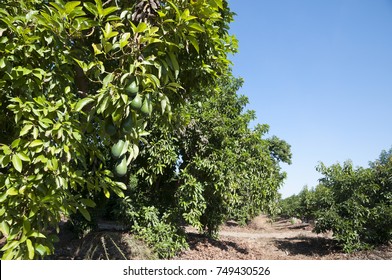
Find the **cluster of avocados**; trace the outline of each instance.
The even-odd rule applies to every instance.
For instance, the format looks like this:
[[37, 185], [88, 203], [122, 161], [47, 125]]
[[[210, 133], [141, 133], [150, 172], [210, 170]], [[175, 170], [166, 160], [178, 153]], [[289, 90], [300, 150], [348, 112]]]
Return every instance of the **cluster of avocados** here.
[[121, 177], [125, 175], [127, 171], [127, 162], [125, 154], [128, 146], [128, 143], [120, 139], [119, 141], [112, 146], [111, 151], [113, 157], [117, 159], [117, 163], [116, 163], [114, 171], [117, 176]]
[[[108, 136], [116, 138], [123, 133], [127, 134], [131, 133], [133, 127], [135, 127], [137, 119], [137, 113], [140, 113], [145, 116], [149, 116], [152, 111], [152, 106], [149, 94], [144, 94], [144, 99], [140, 91], [139, 83], [136, 77], [132, 77], [126, 81], [124, 89], [125, 92], [132, 100], [130, 104], [132, 111], [121, 123], [121, 130], [118, 130], [116, 126], [110, 118], [105, 121], [104, 126], [104, 131]], [[124, 141], [120, 139], [112, 146], [111, 151], [113, 158], [117, 159], [117, 161], [114, 170], [116, 175], [120, 177], [124, 176], [127, 172], [127, 164], [126, 155], [128, 147], [128, 141]]]
[[152, 105], [150, 101], [150, 98], [148, 94], [146, 94], [144, 100], [139, 92], [139, 87], [137, 79], [134, 77], [127, 81], [128, 82], [125, 88], [124, 88], [126, 93], [132, 98], [133, 98], [130, 105], [132, 109], [139, 113], [139, 111], [144, 115], [150, 115], [152, 110]]
[[132, 109], [138, 112], [139, 110], [143, 115], [147, 116], [151, 114], [152, 109], [152, 105], [149, 99], [149, 97], [150, 96], [146, 95], [143, 101], [142, 98], [140, 94], [136, 94], [136, 95], [131, 102], [130, 106], [131, 106]]
[[[113, 158], [117, 159], [114, 170], [116, 175], [120, 177], [124, 176], [127, 171], [127, 164], [126, 155], [129, 143], [129, 141], [125, 141], [120, 138], [111, 148], [111, 154]], [[105, 133], [111, 137], [115, 136], [117, 133], [117, 129], [111, 120], [107, 120], [104, 127]], [[122, 125], [122, 128], [124, 132], [130, 131], [132, 127], [132, 121], [127, 118]]]

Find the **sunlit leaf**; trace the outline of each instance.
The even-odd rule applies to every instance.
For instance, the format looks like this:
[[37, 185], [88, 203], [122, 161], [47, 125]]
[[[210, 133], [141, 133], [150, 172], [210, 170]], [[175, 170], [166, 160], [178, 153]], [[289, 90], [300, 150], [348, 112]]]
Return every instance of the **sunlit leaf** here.
[[36, 251], [42, 256], [46, 255], [50, 253], [50, 249], [48, 247], [41, 244], [37, 244], [35, 248]]
[[31, 261], [34, 258], [35, 252], [34, 248], [32, 244], [32, 242], [29, 238], [28, 240], [27, 238], [26, 243], [28, 251], [28, 256]]
[[77, 111], [77, 112], [82, 110], [85, 106], [95, 101], [94, 100], [94, 99], [89, 97], [85, 97], [87, 98], [84, 98], [78, 101], [75, 107], [75, 111]]
[[17, 156], [23, 161], [29, 162], [30, 160], [30, 159], [24, 152], [21, 152], [17, 153]]
[[4, 220], [0, 222], [0, 231], [3, 235], [7, 237], [9, 235], [10, 231], [9, 225], [8, 225], [7, 221]]
[[43, 145], [43, 141], [39, 139], [32, 141], [29, 146], [30, 147], [35, 147]]
[[21, 160], [16, 154], [12, 156], [12, 163], [14, 167], [18, 172], [22, 172], [23, 165]]
[[70, 1], [65, 4], [64, 9], [66, 14], [70, 14], [76, 7], [80, 5], [81, 2], [79, 1]]

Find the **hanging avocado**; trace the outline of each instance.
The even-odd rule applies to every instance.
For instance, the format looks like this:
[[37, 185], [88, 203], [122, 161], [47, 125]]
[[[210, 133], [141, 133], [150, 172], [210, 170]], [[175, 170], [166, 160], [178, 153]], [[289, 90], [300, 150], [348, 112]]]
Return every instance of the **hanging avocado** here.
[[152, 105], [148, 98], [145, 98], [143, 102], [143, 104], [141, 108], [141, 112], [145, 115], [150, 115], [152, 110]]
[[130, 133], [136, 122], [133, 115], [132, 114], [132, 113], [123, 121], [122, 125], [122, 129], [124, 133]]
[[131, 79], [127, 85], [126, 84], [125, 90], [128, 95], [132, 97], [136, 96], [136, 95], [139, 91], [139, 86], [138, 86], [136, 78], [132, 78], [134, 79]]
[[123, 158], [118, 161], [115, 167], [115, 173], [116, 175], [121, 177], [125, 175], [127, 172], [127, 161], [125, 155]]
[[112, 136], [116, 134], [116, 128], [112, 121], [108, 119], [107, 121], [106, 119], [104, 126], [104, 130], [107, 135]]
[[142, 106], [142, 99], [140, 95], [138, 93], [131, 102], [131, 104], [130, 105], [133, 110], [139, 110]]
[[116, 158], [120, 157], [125, 143], [123, 140], [119, 140], [117, 143], [112, 146], [111, 151], [113, 157]]

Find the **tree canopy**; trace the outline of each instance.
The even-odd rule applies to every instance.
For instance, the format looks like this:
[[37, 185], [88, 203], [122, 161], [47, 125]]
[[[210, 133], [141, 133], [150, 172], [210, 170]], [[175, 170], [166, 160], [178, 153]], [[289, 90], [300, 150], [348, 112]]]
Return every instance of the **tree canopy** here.
[[248, 129], [249, 121], [255, 117], [252, 112], [242, 113], [247, 101], [245, 97], [237, 97], [236, 91], [242, 82], [231, 76], [228, 54], [236, 51], [236, 39], [227, 32], [234, 16], [225, 0], [184, 1], [134, 0], [87, 0], [81, 1], [5, 0], [0, 3], [0, 229], [7, 242], [1, 249], [3, 259], [40, 258], [53, 253], [60, 221], [78, 212], [87, 220], [92, 220], [91, 209], [97, 206], [101, 194], [107, 199], [119, 196], [117, 214], [129, 222], [135, 233], [155, 243], [166, 236], [173, 242], [160, 248], [161, 256], [171, 255], [176, 245], [184, 245], [179, 230], [183, 221], [213, 234], [224, 219], [230, 216], [245, 220], [260, 211], [271, 207], [284, 176], [279, 167], [279, 161], [290, 162], [290, 146], [279, 138], [261, 139], [268, 130], [266, 125], [258, 126], [253, 130]]
[[376, 245], [387, 244], [392, 237], [392, 150], [382, 151], [378, 159], [369, 163], [369, 167], [354, 167], [352, 161], [347, 161], [342, 164], [335, 164], [328, 167], [321, 163], [316, 169], [324, 176], [319, 180], [320, 184], [311, 190], [306, 187], [297, 195], [292, 196], [280, 201], [281, 214], [288, 217], [297, 217], [302, 219], [315, 221], [315, 229], [316, 233], [332, 231], [335, 239], [345, 252], [349, 252], [362, 249], [367, 249]]

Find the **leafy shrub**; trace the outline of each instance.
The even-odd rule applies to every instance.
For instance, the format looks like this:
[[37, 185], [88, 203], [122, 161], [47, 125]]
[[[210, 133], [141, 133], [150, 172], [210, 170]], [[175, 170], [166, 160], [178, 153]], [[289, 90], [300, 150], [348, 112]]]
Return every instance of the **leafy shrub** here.
[[300, 212], [300, 200], [298, 195], [293, 195], [291, 196], [280, 200], [278, 205], [279, 209], [279, 215], [285, 218], [295, 217], [298, 218], [302, 216]]
[[392, 156], [388, 160], [378, 161], [372, 164], [370, 168], [354, 168], [351, 162], [345, 162], [343, 165], [337, 164], [327, 167], [322, 164], [317, 168], [324, 176], [321, 180], [330, 193], [332, 198], [327, 204], [320, 205], [320, 209], [317, 213], [317, 220], [315, 230], [317, 233], [332, 230], [335, 238], [343, 247], [343, 251], [351, 251], [368, 248], [375, 245], [384, 244], [390, 241], [392, 237]]
[[153, 206], [144, 206], [136, 211], [128, 211], [129, 222], [132, 221], [131, 232], [148, 244], [160, 258], [168, 258], [172, 257], [179, 252], [179, 251], [188, 247], [185, 236], [185, 232], [180, 229], [167, 213], [160, 215], [159, 211]]
[[328, 207], [331, 203], [331, 197], [328, 188], [321, 184], [313, 188], [309, 189], [306, 185], [298, 195], [293, 195], [285, 199], [279, 201], [279, 206], [280, 216], [287, 218], [293, 217], [298, 218], [305, 221], [311, 221], [315, 220], [318, 214], [319, 210]]
[[[135, 175], [130, 177], [127, 190], [125, 192], [126, 195], [124, 199], [115, 198], [115, 203], [108, 205], [113, 217], [128, 227], [135, 237], [140, 239], [147, 243], [160, 258], [168, 258], [172, 257], [181, 250], [187, 248], [185, 233], [181, 228], [181, 221], [178, 217], [178, 213], [173, 212], [172, 207], [170, 207], [170, 201], [160, 201], [163, 203], [158, 203], [152, 199], [157, 197], [158, 193], [152, 194], [151, 188], [147, 185], [145, 181], [139, 181]], [[155, 203], [161, 206], [160, 208], [156, 207]]]

